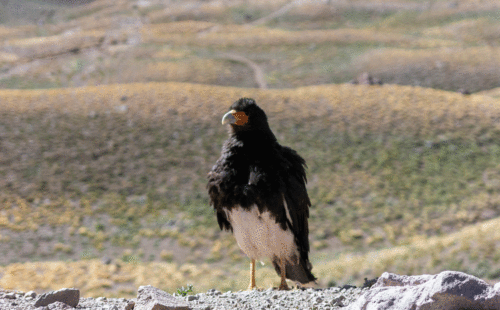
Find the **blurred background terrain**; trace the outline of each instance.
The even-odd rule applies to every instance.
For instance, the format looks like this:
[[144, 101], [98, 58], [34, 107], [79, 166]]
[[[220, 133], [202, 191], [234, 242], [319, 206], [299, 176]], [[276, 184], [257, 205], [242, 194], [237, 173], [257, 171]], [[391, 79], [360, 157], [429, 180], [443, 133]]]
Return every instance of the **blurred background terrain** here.
[[[64, 287], [78, 287], [84, 296], [135, 296], [137, 286], [150, 284], [170, 292], [190, 282], [196, 291], [244, 289], [248, 282], [248, 261], [230, 234], [220, 232], [205, 192], [206, 175], [218, 157], [227, 133], [219, 121], [231, 103], [243, 96], [254, 97], [268, 114], [270, 125], [280, 142], [297, 150], [308, 161], [308, 190], [313, 203], [310, 220], [311, 259], [321, 287], [348, 284], [359, 285], [385, 271], [407, 274], [435, 273], [447, 269], [464, 271], [494, 283], [500, 278], [500, 116], [500, 3], [486, 0], [428, 1], [168, 1], [164, 0], [26, 1], [0, 0], [0, 288], [42, 291]], [[275, 286], [279, 279], [268, 263], [256, 271], [261, 287]]]

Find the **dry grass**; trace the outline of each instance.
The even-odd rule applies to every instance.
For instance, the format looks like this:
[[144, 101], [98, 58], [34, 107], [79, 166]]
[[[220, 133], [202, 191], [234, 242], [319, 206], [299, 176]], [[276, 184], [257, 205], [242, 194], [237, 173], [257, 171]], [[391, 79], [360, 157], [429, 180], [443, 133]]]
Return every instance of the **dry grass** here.
[[500, 88], [495, 88], [493, 89], [492, 89], [480, 92], [479, 94], [493, 97], [494, 98], [499, 99], [500, 97]]
[[471, 47], [469, 48], [452, 48], [419, 50], [385, 49], [368, 53], [357, 59], [358, 72], [367, 71], [380, 78], [385, 82], [410, 85], [418, 84], [422, 86], [452, 90], [463, 88], [473, 92], [483, 89], [493, 88], [500, 83], [498, 67], [500, 66], [500, 49], [496, 47]]
[[[380, 87], [370, 87], [346, 85], [334, 85], [316, 86], [287, 90], [276, 90], [268, 91], [249, 89], [228, 88], [176, 83], [149, 83], [141, 84], [115, 85], [69, 89], [33, 90], [1, 90], [0, 109], [6, 113], [31, 113], [48, 112], [47, 117], [53, 117], [62, 112], [68, 115], [86, 116], [92, 113], [110, 113], [115, 116], [120, 116], [119, 107], [124, 104], [128, 107], [123, 115], [127, 117], [152, 119], [158, 121], [172, 119], [172, 108], [177, 113], [175, 118], [188, 117], [197, 121], [210, 123], [231, 103], [232, 99], [244, 96], [253, 96], [278, 123], [296, 118], [305, 119], [317, 116], [326, 117], [325, 122], [330, 122], [332, 132], [345, 130], [347, 126], [381, 133], [394, 132], [418, 133], [422, 136], [458, 129], [479, 123], [483, 126], [495, 126], [500, 109], [494, 99], [478, 96], [465, 97], [458, 94], [423, 88], [388, 85]], [[125, 103], [121, 99], [124, 95], [129, 99]], [[446, 122], [435, 122], [442, 119]]]
[[486, 18], [477, 18], [473, 19], [467, 19], [452, 23], [443, 27], [434, 27], [424, 31], [425, 35], [436, 37], [443, 37], [450, 39], [468, 43], [474, 43], [482, 40], [489, 44], [495, 45], [494, 42], [500, 38], [500, 29], [498, 25]]
[[[249, 3], [241, 1], [220, 4], [191, 2], [181, 4], [141, 6], [131, 1], [122, 1], [111, 4], [105, 0], [56, 13], [52, 23], [35, 26], [0, 29], [0, 35], [6, 43], [3, 47], [2, 61], [4, 68], [0, 76], [1, 88], [46, 88], [156, 81], [190, 82], [243, 87], [255, 86], [247, 68], [236, 62], [217, 62], [222, 53], [232, 53], [249, 59], [260, 66], [265, 75], [266, 84], [271, 88], [286, 88], [311, 85], [348, 82], [361, 72], [369, 71], [370, 66], [357, 66], [356, 58], [366, 52], [369, 58], [372, 50], [380, 48], [414, 49], [451, 48], [474, 46], [496, 46], [498, 25], [487, 1], [470, 5], [461, 1], [456, 8], [449, 8], [445, 2], [432, 2], [432, 10], [428, 4], [416, 1], [392, 2], [381, 1], [373, 2], [360, 1], [335, 3], [331, 5], [299, 3], [283, 16], [272, 19], [262, 26], [252, 27], [251, 22], [273, 13], [287, 2]], [[475, 68], [463, 74], [466, 78], [444, 76], [433, 71], [424, 71], [437, 79], [454, 80], [445, 85], [430, 80], [418, 72], [419, 65], [425, 66], [426, 59], [419, 59], [414, 66], [404, 67], [395, 72], [396, 76], [380, 71], [386, 82], [435, 87], [453, 90], [463, 89], [462, 80], [475, 81], [470, 90], [480, 91], [496, 83], [494, 66]], [[151, 56], [164, 49], [173, 48], [186, 51], [186, 56], [178, 58], [174, 69], [156, 70], [156, 61]], [[210, 66], [205, 69], [202, 63], [216, 61], [216, 71]], [[475, 64], [466, 62], [469, 67]]]
[[392, 45], [400, 45], [410, 47], [429, 47], [454, 45], [455, 43], [446, 40], [420, 39], [413, 37], [385, 31], [379, 31], [371, 29], [342, 29], [291, 31], [276, 29], [230, 25], [226, 26], [202, 22], [191, 22], [185, 22], [150, 25], [143, 28], [143, 34], [145, 42], [164, 43], [187, 44], [202, 46], [232, 47], [237, 46], [295, 45], [302, 44], [322, 44], [326, 43], [351, 44], [362, 42], [366, 44], [377, 43]]
[[[235, 291], [245, 289], [248, 284], [248, 272], [246, 264], [232, 266], [224, 272], [207, 264], [181, 264], [160, 262], [144, 263], [137, 262], [104, 264], [97, 260], [84, 260], [76, 262], [54, 262], [18, 263], [0, 267], [0, 287], [7, 289], [34, 290], [40, 292], [67, 287], [78, 287], [83, 297], [105, 296], [110, 297], [135, 297], [137, 288], [142, 285], [152, 285], [171, 293], [187, 283], [193, 283], [196, 292], [204, 292], [211, 288]], [[496, 219], [466, 227], [455, 233], [441, 237], [431, 237], [415, 236], [411, 244], [367, 253], [362, 255], [342, 254], [336, 258], [325, 256], [313, 256], [312, 260], [315, 274], [319, 279], [319, 285], [323, 287], [337, 283], [350, 283], [360, 285], [363, 277], [374, 278], [385, 272], [390, 272], [406, 274], [436, 273], [448, 269], [460, 269], [462, 265], [469, 264], [469, 271], [481, 277], [497, 277], [500, 273], [500, 256], [495, 249], [500, 245], [500, 234], [497, 228], [500, 224], [500, 220]], [[259, 286], [265, 288], [277, 285], [279, 279], [274, 270], [268, 266], [257, 268], [256, 279]]]
[[437, 273], [444, 270], [460, 270], [467, 265], [468, 271], [480, 277], [497, 278], [500, 274], [500, 255], [496, 249], [500, 244], [500, 234], [497, 228], [500, 223], [500, 218], [465, 227], [461, 231], [444, 236], [427, 238], [423, 236], [414, 236], [413, 240], [407, 245], [369, 252], [363, 255], [341, 254], [336, 260], [326, 257], [319, 259], [321, 267], [317, 268], [317, 275], [324, 286], [332, 280], [339, 284], [366, 277], [371, 278], [376, 277], [384, 272], [389, 272], [412, 275]]
[[[315, 207], [311, 212], [312, 242], [315, 250], [327, 251], [336, 243], [340, 249], [368, 249], [405, 243], [415, 235], [429, 235], [453, 232], [459, 227], [496, 216], [499, 212], [496, 185], [500, 174], [494, 140], [499, 130], [497, 120], [500, 116], [497, 100], [486, 96], [468, 96], [429, 89], [389, 85], [373, 87], [348, 85], [315, 86], [290, 90], [256, 90], [173, 83], [147, 83], [66, 89], [1, 91], [2, 143], [1, 155], [6, 164], [0, 168], [3, 197], [1, 225], [12, 232], [35, 231], [44, 225], [67, 227], [92, 244], [97, 251], [92, 255], [103, 255], [109, 245], [140, 247], [165, 237], [192, 254], [195, 261], [218, 261], [228, 255], [237, 262], [241, 257], [234, 242], [226, 245], [228, 253], [194, 254], [201, 249], [213, 248], [217, 233], [216, 225], [207, 203], [204, 189], [206, 173], [218, 157], [225, 132], [218, 120], [233, 99], [252, 95], [268, 113], [273, 129], [282, 143], [294, 147], [307, 159], [309, 166], [309, 190]], [[179, 214], [177, 221], [183, 225], [172, 230], [166, 224], [172, 216], [166, 213], [159, 226], [149, 221], [163, 210]], [[208, 230], [203, 238], [197, 237], [196, 224]], [[82, 254], [78, 247], [73, 247], [73, 258]], [[156, 247], [152, 252], [158, 259], [162, 249]], [[362, 225], [355, 224], [361, 217], [367, 221]], [[92, 213], [95, 220], [84, 222]], [[113, 227], [125, 227], [115, 233]]]

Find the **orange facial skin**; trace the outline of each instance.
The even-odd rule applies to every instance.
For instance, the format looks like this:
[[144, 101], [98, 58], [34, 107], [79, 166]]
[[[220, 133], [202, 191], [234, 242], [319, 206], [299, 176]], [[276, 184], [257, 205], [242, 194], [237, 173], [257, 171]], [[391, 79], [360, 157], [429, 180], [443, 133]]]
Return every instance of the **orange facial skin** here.
[[236, 119], [235, 125], [239, 125], [240, 126], [246, 124], [248, 121], [248, 116], [243, 112], [236, 112], [232, 114]]

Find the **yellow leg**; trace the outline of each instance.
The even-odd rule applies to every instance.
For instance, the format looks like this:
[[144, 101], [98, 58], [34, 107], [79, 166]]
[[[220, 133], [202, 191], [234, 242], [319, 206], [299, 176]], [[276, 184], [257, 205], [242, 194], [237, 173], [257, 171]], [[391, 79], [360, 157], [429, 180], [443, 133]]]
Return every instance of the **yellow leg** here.
[[248, 287], [248, 290], [252, 290], [256, 288], [255, 279], [255, 259], [251, 259], [250, 268], [250, 283]]
[[280, 258], [280, 267], [281, 283], [279, 287], [279, 290], [289, 290], [289, 288], [286, 281], [286, 263], [284, 259]]

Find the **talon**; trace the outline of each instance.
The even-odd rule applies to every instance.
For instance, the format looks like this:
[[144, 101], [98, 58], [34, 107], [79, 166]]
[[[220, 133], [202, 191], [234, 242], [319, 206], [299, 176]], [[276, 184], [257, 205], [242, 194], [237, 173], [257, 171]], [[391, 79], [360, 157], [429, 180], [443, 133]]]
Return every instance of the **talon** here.
[[280, 267], [281, 283], [279, 287], [279, 290], [290, 290], [290, 289], [287, 284], [286, 279], [286, 264], [284, 259], [282, 258], [280, 258]]

